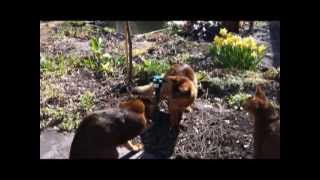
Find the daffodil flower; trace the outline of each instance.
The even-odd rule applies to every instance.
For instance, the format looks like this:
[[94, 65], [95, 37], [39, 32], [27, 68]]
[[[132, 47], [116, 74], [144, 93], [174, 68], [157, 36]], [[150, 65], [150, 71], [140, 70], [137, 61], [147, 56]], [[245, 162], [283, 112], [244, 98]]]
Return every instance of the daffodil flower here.
[[219, 34], [222, 36], [226, 36], [227, 34], [227, 29], [226, 28], [222, 28], [222, 30], [221, 28]]
[[264, 45], [260, 45], [258, 48], [258, 53], [260, 54], [264, 52], [266, 48]]
[[253, 58], [257, 58], [257, 54], [256, 51], [253, 51], [251, 54], [251, 55]]
[[215, 36], [214, 41], [214, 42], [217, 47], [221, 47], [222, 45], [222, 43], [223, 39], [217, 36]]

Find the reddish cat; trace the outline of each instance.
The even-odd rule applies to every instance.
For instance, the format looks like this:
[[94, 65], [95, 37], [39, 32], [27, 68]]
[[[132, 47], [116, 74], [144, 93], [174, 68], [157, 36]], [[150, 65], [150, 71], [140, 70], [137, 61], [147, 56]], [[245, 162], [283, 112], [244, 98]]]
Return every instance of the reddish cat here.
[[262, 89], [260, 84], [256, 88], [256, 92], [255, 96], [250, 97], [244, 104], [244, 109], [249, 112], [249, 113], [254, 120], [254, 154], [255, 158], [259, 159], [280, 158], [280, 117], [275, 111], [274, 107], [268, 101]]

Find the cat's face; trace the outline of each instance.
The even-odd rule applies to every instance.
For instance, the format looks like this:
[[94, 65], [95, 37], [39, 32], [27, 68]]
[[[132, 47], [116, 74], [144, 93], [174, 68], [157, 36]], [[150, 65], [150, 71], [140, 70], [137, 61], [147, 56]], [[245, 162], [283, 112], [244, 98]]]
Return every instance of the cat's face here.
[[266, 109], [269, 107], [269, 104], [267, 99], [264, 93], [261, 88], [261, 86], [257, 86], [256, 91], [256, 92], [255, 96], [252, 96], [247, 99], [244, 104], [244, 109], [250, 113], [250, 114], [255, 115], [258, 111]]
[[171, 88], [172, 92], [178, 95], [182, 95], [186, 94], [187, 96], [188, 92], [190, 95], [190, 91], [193, 85], [191, 81], [187, 78], [183, 76], [177, 75], [179, 76], [168, 76], [165, 80], [171, 82]]

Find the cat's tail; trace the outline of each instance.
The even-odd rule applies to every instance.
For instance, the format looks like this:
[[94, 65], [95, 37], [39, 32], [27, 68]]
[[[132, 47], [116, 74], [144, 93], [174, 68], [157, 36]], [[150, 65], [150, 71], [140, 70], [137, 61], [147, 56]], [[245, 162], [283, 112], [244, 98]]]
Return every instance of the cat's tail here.
[[151, 96], [153, 95], [155, 89], [154, 88], [153, 83], [151, 83], [146, 85], [134, 87], [131, 92], [131, 93], [136, 95]]

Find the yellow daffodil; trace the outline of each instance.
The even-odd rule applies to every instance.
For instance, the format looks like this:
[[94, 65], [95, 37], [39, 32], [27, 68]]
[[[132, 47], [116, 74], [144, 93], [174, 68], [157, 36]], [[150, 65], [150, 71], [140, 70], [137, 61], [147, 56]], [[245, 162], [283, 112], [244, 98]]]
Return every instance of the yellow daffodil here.
[[251, 37], [248, 38], [248, 42], [250, 45], [251, 49], [255, 50], [256, 48], [257, 50], [257, 45], [255, 39]]
[[251, 55], [253, 58], [257, 58], [257, 54], [256, 51], [253, 51], [251, 54]]
[[226, 37], [229, 38], [233, 38], [235, 36], [231, 33], [228, 33]]
[[219, 34], [222, 36], [226, 36], [227, 34], [227, 29], [226, 28], [222, 28], [222, 30], [221, 28]]
[[217, 46], [221, 46], [222, 42], [222, 40], [219, 36], [215, 36], [214, 41], [215, 45]]
[[241, 37], [237, 35], [235, 37], [236, 42], [237, 41], [241, 41]]
[[226, 46], [227, 45], [232, 45], [232, 40], [233, 42], [232, 38], [228, 38], [224, 40]]
[[260, 45], [258, 48], [258, 53], [260, 54], [264, 52], [266, 48], [264, 45]]
[[[247, 68], [251, 69], [254, 62], [255, 64], [257, 59], [263, 57], [265, 54], [266, 47], [263, 45], [258, 45], [256, 40], [252, 37], [247, 37], [243, 38], [240, 36], [232, 33], [228, 33], [226, 29], [220, 29], [220, 36], [216, 36], [214, 39], [214, 44], [217, 49], [215, 50], [219, 52], [214, 55], [218, 56], [222, 63], [226, 63], [229, 59], [227, 59], [223, 58], [225, 53], [226, 53], [234, 59], [243, 59], [243, 61], [239, 62], [229, 62], [225, 65], [228, 67], [233, 66], [238, 67], [238, 65], [242, 63], [241, 68], [247, 69]], [[250, 56], [244, 56], [245, 54], [243, 53], [248, 53], [249, 51]], [[226, 48], [222, 51], [221, 48]], [[250, 61], [254, 59], [254, 61], [250, 62]], [[228, 47], [232, 46], [232, 48]]]
[[243, 48], [243, 43], [240, 39], [240, 41], [236, 41], [235, 45], [240, 48]]
[[251, 44], [251, 48], [254, 52], [255, 51], [257, 50], [257, 46], [256, 43], [252, 43], [254, 44]]

